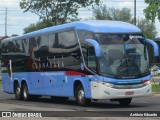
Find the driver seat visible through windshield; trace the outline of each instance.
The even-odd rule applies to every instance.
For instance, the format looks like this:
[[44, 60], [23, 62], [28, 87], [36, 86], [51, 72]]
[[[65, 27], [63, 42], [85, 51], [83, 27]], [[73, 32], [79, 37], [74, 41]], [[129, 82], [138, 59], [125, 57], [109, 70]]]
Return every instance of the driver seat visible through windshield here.
[[108, 63], [109, 65], [113, 65], [115, 61], [116, 62], [118, 60], [122, 59], [123, 57], [123, 53], [119, 50], [114, 49], [110, 49], [108, 52]]

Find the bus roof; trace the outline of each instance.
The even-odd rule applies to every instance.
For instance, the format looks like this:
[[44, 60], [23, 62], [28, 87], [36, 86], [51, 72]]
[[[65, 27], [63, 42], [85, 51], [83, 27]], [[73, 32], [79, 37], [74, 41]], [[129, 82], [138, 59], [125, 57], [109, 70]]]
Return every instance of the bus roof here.
[[64, 31], [66, 29], [71, 29], [69, 28], [86, 30], [93, 32], [100, 33], [137, 33], [142, 31], [137, 27], [129, 23], [118, 21], [99, 20], [89, 20], [87, 21], [80, 21], [64, 24], [50, 27], [39, 30], [29, 33], [25, 34], [21, 36], [18, 36], [14, 38], [7, 38], [7, 40], [23, 39], [25, 38], [37, 36], [45, 34], [47, 34], [59, 31]]

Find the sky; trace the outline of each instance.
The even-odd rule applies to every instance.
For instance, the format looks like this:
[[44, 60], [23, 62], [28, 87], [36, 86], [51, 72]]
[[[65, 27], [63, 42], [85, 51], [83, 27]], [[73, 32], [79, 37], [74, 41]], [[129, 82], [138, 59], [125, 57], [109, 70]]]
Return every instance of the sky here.
[[[35, 14], [30, 12], [23, 13], [23, 11], [19, 6], [19, 2], [22, 0], [0, 0], [0, 36], [6, 35], [5, 34], [5, 11], [7, 7], [7, 35], [10, 36], [14, 34], [22, 35], [24, 33], [23, 29], [32, 23], [35, 23], [39, 21], [39, 17]], [[108, 8], [109, 7], [113, 7], [119, 9], [126, 7], [131, 9], [131, 14], [134, 15], [134, 0], [102, 0], [103, 4], [106, 4]], [[144, 0], [136, 0], [137, 2], [137, 18], [144, 18], [143, 9], [147, 7], [147, 4], [144, 3]], [[92, 11], [85, 8], [81, 8], [79, 11], [78, 19], [79, 18], [86, 19], [93, 16]], [[156, 24], [158, 35], [159, 38], [160, 36], [160, 27], [158, 29], [158, 26], [160, 26], [160, 22], [157, 19], [155, 23]]]

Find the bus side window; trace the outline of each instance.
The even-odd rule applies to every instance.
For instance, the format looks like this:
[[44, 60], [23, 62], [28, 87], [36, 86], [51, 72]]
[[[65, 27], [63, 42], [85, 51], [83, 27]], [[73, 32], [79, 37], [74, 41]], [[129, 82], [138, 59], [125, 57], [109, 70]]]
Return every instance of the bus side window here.
[[75, 32], [73, 31], [64, 31], [66, 32], [62, 32], [58, 34], [58, 38], [59, 46], [61, 46], [62, 50], [62, 52], [64, 64], [65, 67], [70, 66], [74, 66], [74, 68], [79, 69], [80, 69], [80, 65], [81, 61], [80, 56], [81, 58], [80, 50], [77, 38], [76, 39]]
[[89, 67], [92, 71], [96, 72], [97, 64], [96, 65], [96, 60], [95, 51], [93, 46], [89, 44], [87, 44], [87, 63], [88, 69]]

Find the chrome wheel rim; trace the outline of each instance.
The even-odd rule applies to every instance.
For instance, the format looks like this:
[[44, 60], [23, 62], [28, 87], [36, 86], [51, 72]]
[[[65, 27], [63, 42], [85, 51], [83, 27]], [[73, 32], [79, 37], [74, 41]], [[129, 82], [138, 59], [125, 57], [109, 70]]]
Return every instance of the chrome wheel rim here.
[[21, 93], [20, 88], [21, 87], [17, 87], [16, 92], [17, 97], [20, 97], [20, 91]]
[[84, 91], [82, 90], [80, 90], [78, 94], [78, 98], [80, 102], [83, 102], [84, 98]]
[[24, 91], [23, 92], [24, 98], [27, 98], [27, 89], [28, 88], [24, 87]]

